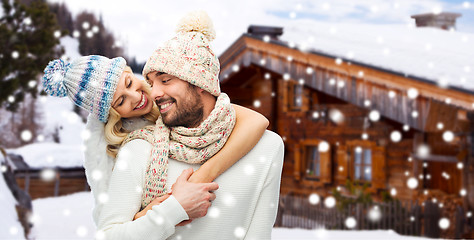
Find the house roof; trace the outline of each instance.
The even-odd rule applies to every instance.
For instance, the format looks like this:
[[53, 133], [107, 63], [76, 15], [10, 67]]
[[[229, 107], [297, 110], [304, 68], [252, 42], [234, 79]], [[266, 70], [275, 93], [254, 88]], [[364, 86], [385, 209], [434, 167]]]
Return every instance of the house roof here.
[[474, 94], [474, 34], [449, 31], [433, 28], [417, 28], [404, 25], [385, 25], [344, 23], [336, 24], [301, 20], [284, 27], [284, 33], [280, 40], [288, 42], [289, 46], [293, 46], [303, 51], [315, 51], [338, 57], [346, 61], [352, 61], [399, 73], [417, 79], [425, 79], [444, 87], [454, 87]]

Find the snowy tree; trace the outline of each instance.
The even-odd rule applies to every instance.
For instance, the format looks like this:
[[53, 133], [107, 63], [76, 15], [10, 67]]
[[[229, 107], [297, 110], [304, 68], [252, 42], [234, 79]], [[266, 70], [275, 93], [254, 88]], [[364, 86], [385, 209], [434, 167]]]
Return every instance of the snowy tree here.
[[15, 111], [28, 93], [35, 97], [38, 92], [36, 85], [31, 83], [36, 80], [50, 60], [57, 58], [62, 54], [62, 49], [57, 47], [61, 33], [55, 19], [55, 15], [50, 12], [47, 4], [43, 1], [39, 0], [31, 1], [26, 5], [17, 0], [2, 0], [2, 7], [0, 15], [0, 50], [0, 106], [5, 107], [10, 111]]

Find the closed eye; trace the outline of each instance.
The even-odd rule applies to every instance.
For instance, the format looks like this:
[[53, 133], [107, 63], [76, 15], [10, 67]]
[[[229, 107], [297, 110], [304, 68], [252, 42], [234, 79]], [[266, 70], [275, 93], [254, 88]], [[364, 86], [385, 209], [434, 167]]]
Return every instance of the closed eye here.
[[127, 86], [125, 87], [130, 88], [131, 84], [132, 86], [132, 82], [131, 78], [127, 78], [129, 79], [129, 82]]

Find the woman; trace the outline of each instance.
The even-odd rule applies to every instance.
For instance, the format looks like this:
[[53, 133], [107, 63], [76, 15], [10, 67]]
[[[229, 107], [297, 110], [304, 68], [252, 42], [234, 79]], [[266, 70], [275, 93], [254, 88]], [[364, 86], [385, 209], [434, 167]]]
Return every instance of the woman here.
[[[107, 195], [104, 194], [109, 184], [109, 179], [114, 163], [111, 157], [115, 157], [123, 141], [129, 132], [137, 125], [146, 125], [154, 122], [158, 116], [158, 112], [149, 94], [149, 86], [145, 81], [138, 79], [126, 65], [125, 60], [121, 58], [110, 59], [100, 56], [85, 56], [67, 64], [61, 60], [55, 60], [46, 67], [43, 82], [45, 91], [53, 96], [68, 96], [74, 103], [90, 112], [88, 123], [88, 128], [92, 132], [91, 136], [86, 142], [87, 149], [85, 166], [88, 180], [96, 201], [96, 206], [94, 210], [94, 219], [96, 223], [101, 213], [102, 203], [106, 202]], [[209, 182], [213, 180], [250, 150], [257, 143], [269, 122], [261, 115], [253, 111], [234, 105], [232, 105], [236, 112], [235, 128], [230, 135], [225, 147], [205, 163], [191, 176], [190, 180], [196, 182]], [[143, 216], [151, 207], [139, 211], [135, 218]], [[168, 196], [165, 196], [149, 205], [157, 205]], [[133, 107], [124, 110], [126, 103]], [[105, 156], [105, 151], [109, 157]]]

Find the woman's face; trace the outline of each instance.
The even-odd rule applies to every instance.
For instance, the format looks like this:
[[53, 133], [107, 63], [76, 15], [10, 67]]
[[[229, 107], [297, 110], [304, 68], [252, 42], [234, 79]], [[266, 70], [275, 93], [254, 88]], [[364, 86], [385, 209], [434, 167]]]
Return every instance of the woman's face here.
[[149, 91], [150, 93], [149, 87], [145, 81], [139, 79], [132, 73], [128, 71], [124, 71], [122, 74], [113, 97], [111, 106], [124, 118], [127, 118], [143, 116], [151, 111], [153, 106], [153, 102], [150, 96]]

